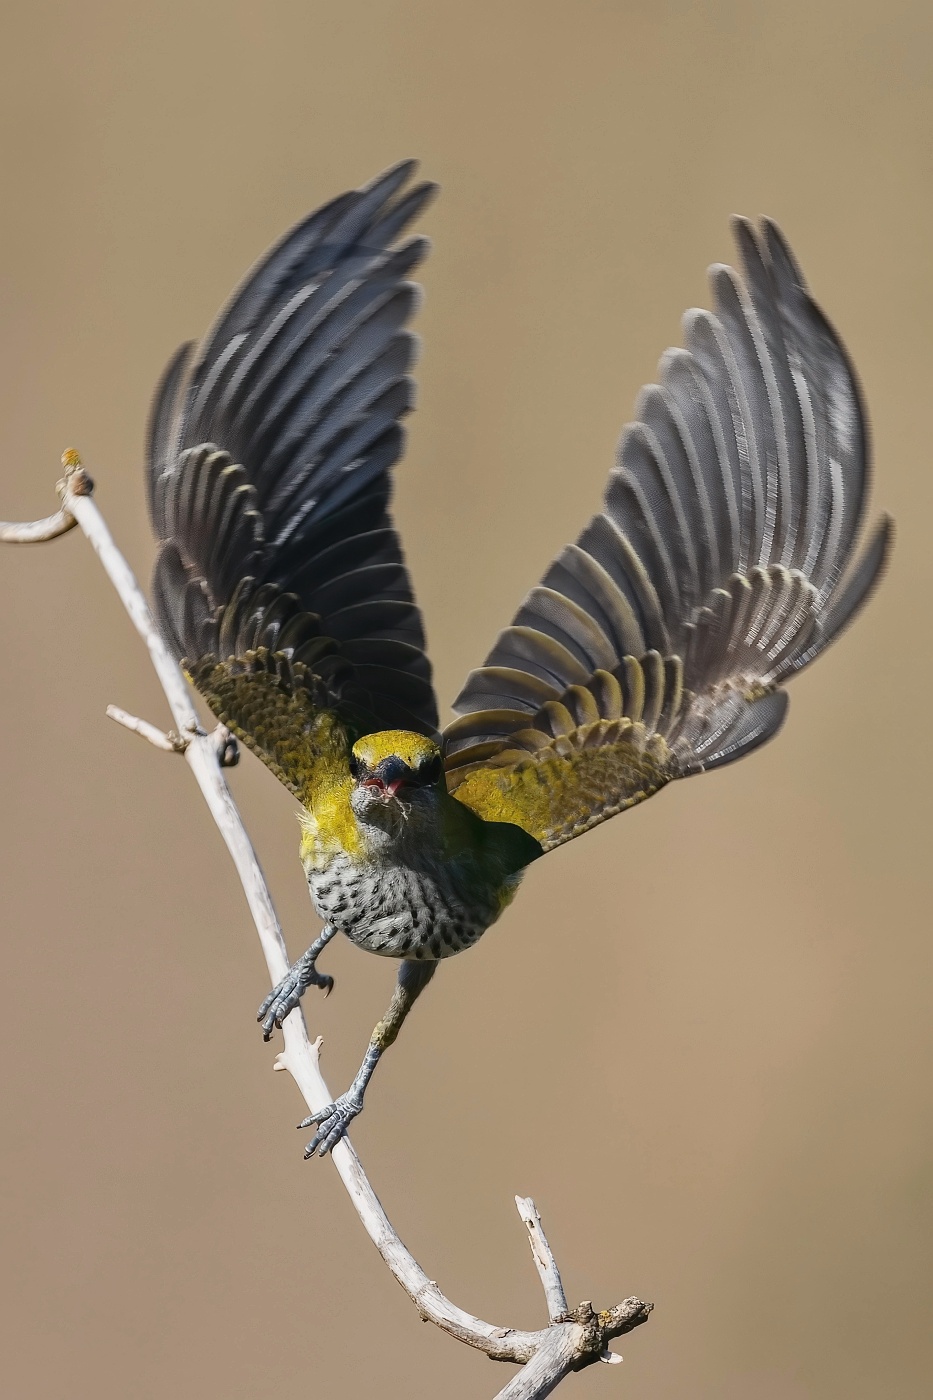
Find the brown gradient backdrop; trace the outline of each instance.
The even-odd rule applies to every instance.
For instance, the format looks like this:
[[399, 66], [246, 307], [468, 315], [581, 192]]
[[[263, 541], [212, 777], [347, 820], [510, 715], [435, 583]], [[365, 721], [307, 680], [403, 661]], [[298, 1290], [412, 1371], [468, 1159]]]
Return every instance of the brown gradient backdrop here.
[[[399, 1231], [454, 1300], [501, 1324], [539, 1325], [543, 1307], [512, 1193], [538, 1199], [574, 1299], [654, 1298], [656, 1316], [624, 1346], [626, 1365], [570, 1380], [567, 1395], [663, 1400], [913, 1400], [931, 1391], [931, 1241], [930, 634], [931, 152], [933, 13], [927, 3], [429, 3], [47, 3], [7, 9], [2, 42], [2, 517], [31, 518], [51, 510], [60, 451], [82, 449], [117, 539], [142, 577], [153, 557], [139, 467], [150, 388], [179, 341], [200, 331], [253, 257], [312, 205], [414, 153], [445, 191], [423, 223], [436, 245], [426, 272], [421, 397], [396, 498], [446, 703], [545, 563], [595, 508], [622, 424], [689, 304], [706, 304], [705, 266], [732, 256], [728, 214], [768, 212], [781, 222], [861, 369], [872, 413], [878, 472], [871, 513], [891, 509], [900, 531], [891, 575], [855, 629], [798, 683], [780, 741], [735, 768], [679, 787], [535, 867], [516, 906], [476, 950], [445, 967], [379, 1075], [354, 1140]], [[237, 881], [187, 770], [104, 720], [110, 700], [163, 723], [166, 711], [144, 654], [89, 549], [78, 534], [51, 546], [1, 551], [2, 683], [2, 1395], [40, 1400], [301, 1395], [484, 1397], [509, 1374], [422, 1324], [367, 1242], [329, 1163], [302, 1164], [298, 1098], [252, 1021], [265, 975]], [[344, 944], [327, 951], [337, 993], [307, 1003], [333, 1089], [347, 1085], [395, 969]], [[296, 955], [312, 934], [291, 798], [248, 756], [232, 780], [260, 850]]]

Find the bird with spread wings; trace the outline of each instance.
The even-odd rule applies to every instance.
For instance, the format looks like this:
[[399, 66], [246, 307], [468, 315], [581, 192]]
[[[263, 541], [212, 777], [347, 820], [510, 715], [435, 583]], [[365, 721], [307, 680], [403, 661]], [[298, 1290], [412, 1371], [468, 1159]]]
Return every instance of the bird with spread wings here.
[[306, 1154], [329, 1152], [359, 1112], [372, 1071], [440, 961], [472, 945], [508, 905], [529, 862], [681, 778], [730, 763], [774, 736], [786, 716], [786, 681], [816, 658], [857, 613], [883, 571], [892, 524], [884, 517], [856, 553], [869, 475], [869, 445], [861, 393], [846, 350], [813, 299], [783, 236], [773, 223], [734, 222], [745, 280], [725, 265], [710, 270], [715, 311], [691, 310], [684, 319], [684, 348], [666, 351], [656, 384], [643, 389], [597, 514], [554, 561], [459, 693], [453, 722], [440, 732], [422, 621], [390, 512], [391, 471], [402, 451], [417, 343], [407, 327], [420, 295], [410, 277], [427, 251], [426, 239], [402, 235], [435, 192], [406, 162], [316, 210], [282, 238], [251, 270], [199, 345], [185, 344], [169, 364], [154, 400], [148, 444], [150, 511], [160, 543], [154, 578], [155, 609], [165, 638], [215, 714], [273, 771], [300, 803], [301, 857], [323, 931], [259, 1008], [266, 1040], [312, 985], [331, 988], [317, 958], [338, 931], [364, 949], [399, 960], [397, 985], [350, 1090], [303, 1124], [317, 1127]]

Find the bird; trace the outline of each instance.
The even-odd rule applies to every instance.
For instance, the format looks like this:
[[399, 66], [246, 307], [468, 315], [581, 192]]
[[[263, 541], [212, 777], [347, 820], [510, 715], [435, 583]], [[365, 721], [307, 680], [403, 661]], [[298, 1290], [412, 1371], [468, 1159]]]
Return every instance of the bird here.
[[421, 294], [412, 277], [430, 244], [406, 232], [437, 191], [408, 160], [316, 209], [283, 236], [250, 270], [200, 343], [187, 342], [172, 358], [155, 393], [148, 430], [148, 500], [158, 546], [152, 588], [157, 624], [183, 669], [219, 720], [266, 764], [299, 802], [300, 856], [322, 931], [262, 1003], [258, 1018], [267, 1041], [311, 987], [333, 988], [317, 961], [335, 935], [398, 963], [396, 985], [349, 1090], [298, 1126], [316, 1129], [304, 1156], [327, 1156], [360, 1112], [373, 1071], [442, 961], [474, 945], [510, 903], [529, 864], [679, 779], [720, 768], [751, 753], [778, 732], [787, 712], [786, 682], [816, 659], [858, 613], [883, 572], [893, 537], [890, 517], [862, 531], [871, 464], [867, 417], [855, 370], [837, 333], [816, 304], [787, 242], [772, 220], [732, 222], [743, 275], [720, 263], [710, 269], [713, 310], [690, 309], [683, 320], [683, 348], [668, 349], [624, 430], [599, 511], [553, 561], [460, 690], [452, 721], [441, 730], [423, 624], [390, 510], [393, 468], [402, 453], [418, 343], [409, 327]]

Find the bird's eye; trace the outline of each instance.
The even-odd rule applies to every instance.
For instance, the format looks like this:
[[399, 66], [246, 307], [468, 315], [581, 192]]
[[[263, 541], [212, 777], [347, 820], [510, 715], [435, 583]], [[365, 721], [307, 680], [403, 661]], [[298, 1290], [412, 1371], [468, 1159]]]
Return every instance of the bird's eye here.
[[348, 763], [350, 774], [354, 780], [358, 780], [361, 775], [363, 766], [361, 759], [356, 754], [351, 751], [349, 756]]
[[420, 764], [417, 771], [419, 783], [427, 786], [436, 784], [440, 779], [442, 768], [441, 756], [437, 754]]

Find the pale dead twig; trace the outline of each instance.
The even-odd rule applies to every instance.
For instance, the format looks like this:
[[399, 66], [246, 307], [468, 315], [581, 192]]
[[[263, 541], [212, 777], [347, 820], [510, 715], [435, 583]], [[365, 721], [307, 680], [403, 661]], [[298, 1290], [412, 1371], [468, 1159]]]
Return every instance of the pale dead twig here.
[[552, 1323], [564, 1321], [568, 1312], [568, 1306], [559, 1271], [550, 1246], [545, 1234], [540, 1215], [533, 1199], [516, 1196], [515, 1200], [518, 1211], [528, 1230], [533, 1258], [541, 1279], [548, 1308], [549, 1319]]
[[132, 715], [116, 705], [110, 704], [106, 709], [107, 716], [122, 726], [146, 739], [150, 743], [161, 750], [169, 752], [184, 752], [188, 742], [178, 736], [161, 730], [147, 721]]
[[[382, 1257], [423, 1318], [494, 1359], [522, 1364], [522, 1369], [499, 1393], [498, 1400], [541, 1400], [570, 1372], [599, 1360], [621, 1360], [608, 1351], [608, 1342], [646, 1321], [653, 1305], [632, 1297], [606, 1312], [596, 1312], [588, 1301], [568, 1310], [559, 1272], [532, 1200], [516, 1197], [519, 1212], [528, 1229], [534, 1258], [544, 1287], [550, 1326], [534, 1331], [496, 1327], [460, 1309], [446, 1297], [409, 1252], [390, 1223], [348, 1139], [344, 1138], [332, 1151], [333, 1162], [363, 1224]], [[45, 520], [20, 524], [0, 523], [0, 542], [29, 543], [53, 539], [78, 525], [92, 545], [148, 651], [169, 705], [175, 728], [169, 733], [112, 705], [107, 715], [161, 749], [184, 754], [233, 859], [262, 945], [271, 981], [277, 983], [289, 968], [284, 938], [261, 867], [221, 771], [236, 760], [235, 743], [222, 725], [211, 735], [202, 730], [184, 677], [157, 630], [145, 598], [92, 497], [93, 487], [75, 451], [64, 453], [65, 478], [59, 483], [61, 510]], [[310, 1042], [301, 1007], [289, 1014], [283, 1026], [284, 1046], [274, 1066], [290, 1072], [312, 1113], [333, 1101], [319, 1069], [319, 1041]]]
[[0, 542], [17, 543], [34, 543], [51, 541], [73, 529], [77, 523], [76, 519], [63, 509], [52, 515], [36, 521], [19, 523], [11, 522], [0, 522]]

